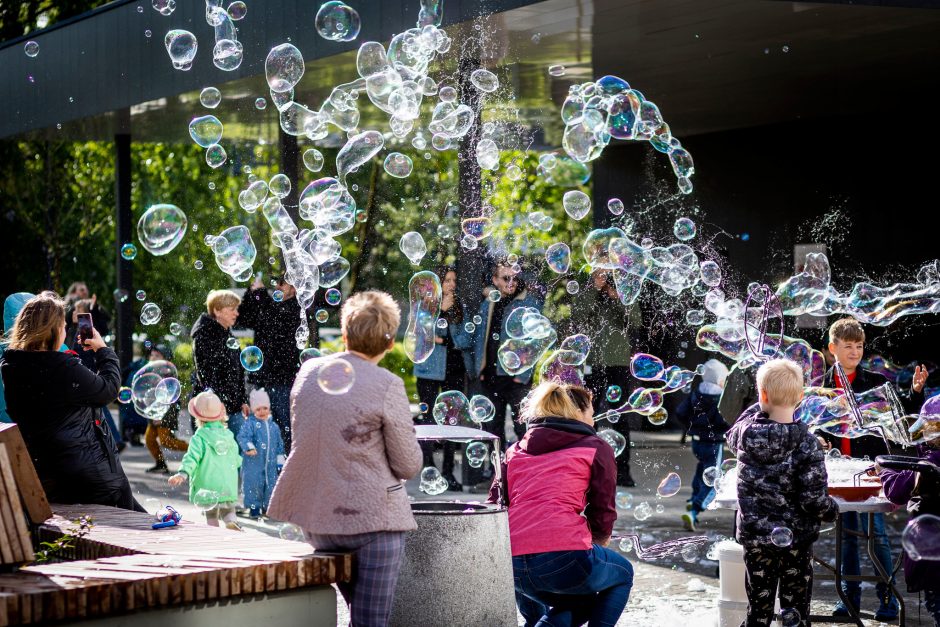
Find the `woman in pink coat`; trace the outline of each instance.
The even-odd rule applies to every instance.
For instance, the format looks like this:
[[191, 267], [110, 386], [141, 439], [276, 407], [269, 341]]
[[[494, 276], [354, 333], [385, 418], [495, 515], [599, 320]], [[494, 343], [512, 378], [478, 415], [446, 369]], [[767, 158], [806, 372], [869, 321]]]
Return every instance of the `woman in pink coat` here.
[[305, 361], [291, 391], [292, 450], [274, 489], [268, 510], [270, 517], [299, 525], [314, 548], [327, 551], [352, 551], [355, 556], [352, 582], [339, 587], [350, 608], [351, 624], [357, 627], [387, 625], [403, 553], [406, 532], [417, 528], [403, 482], [417, 474], [421, 467], [422, 455], [416, 439], [409, 404], [402, 379], [377, 365], [393, 345], [400, 318], [399, 307], [387, 293], [370, 291], [351, 296], [342, 307], [340, 328], [347, 351]]

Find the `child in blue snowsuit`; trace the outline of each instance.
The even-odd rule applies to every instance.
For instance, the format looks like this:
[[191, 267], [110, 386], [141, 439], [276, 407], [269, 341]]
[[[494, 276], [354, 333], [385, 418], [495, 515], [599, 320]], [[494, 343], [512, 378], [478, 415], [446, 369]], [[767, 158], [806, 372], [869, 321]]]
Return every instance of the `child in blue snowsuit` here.
[[242, 476], [245, 506], [250, 509], [250, 517], [257, 518], [265, 514], [279, 471], [285, 460], [283, 440], [278, 425], [271, 419], [270, 400], [268, 395], [262, 388], [250, 392], [249, 400], [252, 413], [240, 430], [237, 440], [243, 454]]

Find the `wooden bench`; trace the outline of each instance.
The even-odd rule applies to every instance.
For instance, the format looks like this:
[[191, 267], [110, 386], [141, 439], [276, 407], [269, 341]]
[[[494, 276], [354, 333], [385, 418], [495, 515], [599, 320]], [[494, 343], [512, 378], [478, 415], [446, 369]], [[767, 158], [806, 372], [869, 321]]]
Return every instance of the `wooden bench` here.
[[[53, 505], [49, 516], [33, 526], [35, 540], [52, 542], [74, 528], [72, 521], [86, 515], [94, 520], [89, 532], [56, 557], [75, 560], [25, 566], [14, 572], [0, 575], [0, 626], [82, 621], [92, 624], [151, 625], [173, 623], [174, 627], [193, 624], [257, 625], [260, 620], [276, 620], [278, 627], [289, 625], [336, 624], [336, 600], [331, 584], [351, 580], [352, 555], [315, 553], [311, 545], [184, 521], [177, 527], [152, 530], [153, 515], [98, 505]], [[45, 494], [30, 507], [18, 499], [6, 499], [11, 481], [0, 478], [0, 524], [0, 538], [13, 556], [11, 537], [20, 545], [16, 563], [23, 563], [24, 541], [20, 529], [8, 515], [7, 501], [14, 500], [20, 507], [23, 525], [32, 522], [32, 510], [41, 515]], [[0, 467], [10, 441], [22, 441], [14, 424], [0, 432]], [[35, 482], [32, 494], [39, 483], [28, 455], [25, 460]]]

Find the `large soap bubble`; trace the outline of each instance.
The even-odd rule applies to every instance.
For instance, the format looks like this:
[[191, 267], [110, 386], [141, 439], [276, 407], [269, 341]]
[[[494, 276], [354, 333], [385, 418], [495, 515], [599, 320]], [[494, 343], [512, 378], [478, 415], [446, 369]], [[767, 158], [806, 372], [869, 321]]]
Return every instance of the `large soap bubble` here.
[[337, 177], [344, 186], [346, 176], [377, 154], [384, 147], [384, 137], [377, 131], [365, 131], [359, 134], [352, 136], [340, 150], [336, 158]]
[[256, 346], [248, 346], [240, 352], [240, 362], [243, 368], [249, 372], [256, 372], [263, 366], [264, 360], [263, 352]]
[[265, 60], [265, 73], [268, 84], [272, 92], [281, 93], [290, 91], [301, 79], [305, 71], [304, 60], [301, 53], [297, 47], [289, 43], [285, 43], [274, 47], [269, 52]]
[[597, 436], [599, 437], [609, 444], [613, 450], [616, 457], [623, 453], [627, 446], [626, 438], [620, 433], [612, 429], [605, 429], [597, 432]]
[[930, 514], [923, 514], [910, 520], [902, 534], [902, 545], [910, 558], [916, 561], [924, 560], [933, 561], [940, 561], [940, 517]]
[[168, 254], [177, 246], [187, 232], [187, 217], [177, 206], [170, 204], [157, 204], [148, 208], [138, 221], [137, 230], [139, 240], [144, 248], [153, 255], [160, 256]]
[[399, 246], [404, 255], [415, 265], [419, 264], [428, 251], [424, 240], [420, 233], [414, 231], [410, 231], [402, 236]]
[[204, 148], [217, 144], [221, 140], [223, 132], [223, 125], [215, 115], [207, 115], [194, 118], [190, 123], [189, 128], [190, 135], [195, 143]]
[[143, 325], [148, 326], [158, 323], [162, 316], [162, 312], [159, 306], [154, 303], [148, 303], [150, 302], [144, 304], [141, 310], [140, 320]]
[[408, 156], [398, 152], [393, 152], [388, 154], [383, 164], [384, 171], [395, 178], [405, 178], [409, 176], [413, 169], [413, 162]]
[[326, 393], [332, 395], [341, 395], [347, 393], [352, 387], [355, 382], [355, 371], [350, 363], [344, 359], [338, 357], [328, 361], [321, 366], [318, 372], [317, 379], [319, 387]]
[[472, 424], [472, 417], [470, 403], [466, 396], [461, 391], [451, 390], [439, 394], [435, 401], [432, 411], [433, 417], [438, 424], [443, 425], [461, 425], [466, 426]]
[[211, 244], [218, 267], [238, 281], [246, 281], [251, 277], [252, 267], [256, 257], [257, 251], [248, 229], [243, 224], [227, 229], [213, 239]]
[[131, 384], [131, 400], [138, 414], [151, 420], [158, 420], [162, 418], [171, 404], [178, 399], [178, 391], [174, 400], [174, 388], [179, 385], [177, 369], [172, 363], [164, 360], [150, 361], [133, 376]]
[[219, 89], [215, 87], [205, 87], [200, 94], [200, 102], [205, 108], [214, 109], [221, 103], [221, 93]]
[[678, 493], [681, 488], [681, 479], [677, 473], [671, 472], [664, 477], [659, 484], [657, 490], [657, 495], [661, 497], [666, 498], [673, 496]]
[[408, 323], [403, 342], [405, 353], [415, 363], [422, 363], [429, 358], [435, 347], [436, 334], [435, 329], [440, 309], [442, 290], [439, 279], [435, 273], [428, 271], [423, 271], [415, 274], [409, 282], [409, 291], [410, 305]]
[[565, 242], [558, 242], [551, 245], [546, 249], [545, 256], [546, 262], [549, 268], [554, 272], [558, 274], [565, 274], [570, 269], [570, 248]]
[[472, 72], [470, 78], [472, 84], [478, 89], [483, 92], [489, 93], [497, 90], [499, 86], [499, 81], [495, 74], [485, 69], [480, 68]]
[[481, 467], [485, 461], [488, 454], [488, 448], [486, 444], [482, 442], [477, 441], [468, 443], [465, 452], [469, 466], [475, 468]]
[[315, 20], [315, 26], [318, 33], [325, 39], [335, 41], [353, 41], [358, 37], [361, 26], [361, 21], [358, 12], [343, 2], [337, 1], [330, 1], [325, 3], [319, 8]]
[[198, 46], [196, 37], [189, 31], [179, 29], [169, 30], [165, 37], [165, 46], [174, 68], [184, 71], [190, 70], [194, 59], [196, 55]]
[[575, 220], [580, 220], [586, 216], [590, 210], [591, 206], [591, 200], [585, 193], [579, 190], [572, 190], [565, 193], [563, 197], [563, 205], [566, 213]]
[[489, 398], [483, 395], [475, 395], [470, 398], [470, 417], [473, 422], [480, 423], [492, 421], [495, 415], [495, 406]]

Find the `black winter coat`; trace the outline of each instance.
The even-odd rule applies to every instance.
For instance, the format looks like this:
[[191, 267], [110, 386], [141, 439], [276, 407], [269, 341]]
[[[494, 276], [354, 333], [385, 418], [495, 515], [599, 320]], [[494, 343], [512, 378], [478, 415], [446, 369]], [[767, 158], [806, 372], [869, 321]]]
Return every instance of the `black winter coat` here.
[[766, 546], [772, 544], [771, 533], [774, 528], [785, 527], [792, 530], [792, 548], [805, 548], [818, 539], [820, 520], [834, 520], [838, 510], [834, 500], [828, 496], [825, 456], [815, 436], [801, 423], [776, 423], [757, 408], [744, 413], [728, 432], [728, 442], [738, 459], [738, 508], [736, 538], [744, 546]]
[[688, 428], [688, 434], [697, 438], [701, 443], [716, 444], [724, 442], [724, 433], [728, 430], [728, 426], [718, 411], [719, 395], [703, 394], [696, 388], [680, 404], [676, 410], [676, 415]]
[[301, 320], [301, 309], [296, 297], [278, 302], [273, 300], [265, 288], [247, 290], [239, 307], [237, 326], [254, 330], [255, 336], [254, 344], [262, 351], [264, 358], [263, 365], [258, 371], [248, 374], [248, 381], [262, 387], [279, 386], [292, 386], [299, 370], [299, 351], [296, 347], [295, 334]]
[[227, 342], [233, 335], [207, 313], [203, 313], [197, 320], [192, 328], [191, 335], [193, 342], [193, 354], [195, 365], [195, 374], [193, 384], [193, 395], [211, 389], [222, 401], [229, 415], [241, 410], [243, 404], [247, 403], [244, 380], [244, 371], [240, 362], [240, 350], [227, 347]]
[[[866, 456], [873, 461], [877, 455], [884, 455], [890, 452], [883, 439], [878, 436], [863, 436], [851, 439], [851, 456], [855, 458], [862, 458]], [[859, 393], [867, 391], [887, 383], [887, 379], [883, 375], [857, 367], [855, 377], [852, 383], [852, 392]], [[917, 393], [910, 391], [910, 395], [899, 395], [907, 413], [918, 413], [924, 400], [923, 392]], [[829, 388], [836, 388], [834, 368], [830, 368], [826, 373], [822, 385]], [[818, 433], [836, 449], [840, 449], [842, 438], [823, 432]]]
[[93, 353], [97, 372], [87, 369], [74, 354], [65, 352], [6, 350], [0, 363], [9, 415], [20, 429], [48, 499], [52, 502], [101, 504], [143, 511], [133, 498], [127, 478], [116, 455], [115, 445], [107, 425], [101, 423], [101, 407], [115, 400], [121, 382], [119, 360], [111, 348], [102, 348]]

